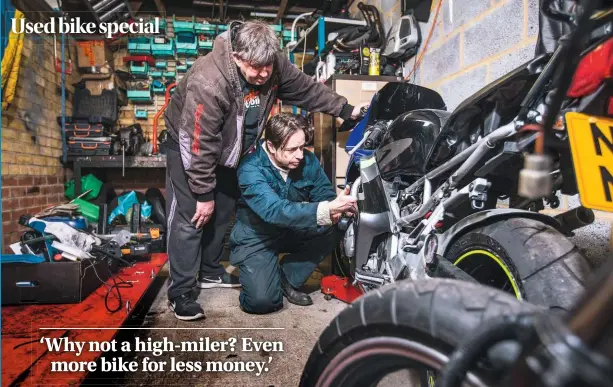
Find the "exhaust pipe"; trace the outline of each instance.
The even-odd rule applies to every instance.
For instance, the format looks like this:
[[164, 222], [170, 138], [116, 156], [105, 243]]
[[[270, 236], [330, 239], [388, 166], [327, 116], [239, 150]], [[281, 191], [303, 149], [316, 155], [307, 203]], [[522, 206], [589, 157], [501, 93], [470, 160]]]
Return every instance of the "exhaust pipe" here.
[[592, 224], [595, 220], [595, 216], [592, 210], [582, 206], [577, 207], [554, 217], [561, 225], [565, 229], [569, 231], [569, 232], [582, 227]]

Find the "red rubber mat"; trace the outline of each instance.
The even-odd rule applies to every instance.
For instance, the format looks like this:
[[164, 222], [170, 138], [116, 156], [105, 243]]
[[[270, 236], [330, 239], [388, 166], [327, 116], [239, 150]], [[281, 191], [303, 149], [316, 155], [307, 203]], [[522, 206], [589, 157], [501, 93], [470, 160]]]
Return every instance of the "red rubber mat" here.
[[[118, 329], [73, 329], [77, 328], [119, 328], [124, 324], [167, 260], [167, 254], [152, 254], [150, 262], [140, 262], [129, 268], [122, 269], [117, 275], [125, 281], [134, 281], [131, 288], [120, 288], [122, 308], [113, 314], [105, 308], [105, 297], [108, 287], [101, 286], [81, 303], [71, 304], [7, 306], [2, 308], [2, 385], [8, 386], [17, 381], [22, 385], [34, 386], [69, 385], [80, 385], [88, 372], [51, 372], [51, 361], [96, 361], [102, 352], [90, 352], [85, 349], [77, 358], [74, 353], [47, 352], [47, 345], [40, 342], [41, 337], [54, 338], [67, 337], [72, 341], [111, 341], [117, 333]], [[118, 306], [117, 296], [111, 295], [108, 302], [111, 309]], [[131, 305], [131, 311], [126, 310], [127, 300]], [[106, 283], [113, 286], [113, 280], [109, 279]]]

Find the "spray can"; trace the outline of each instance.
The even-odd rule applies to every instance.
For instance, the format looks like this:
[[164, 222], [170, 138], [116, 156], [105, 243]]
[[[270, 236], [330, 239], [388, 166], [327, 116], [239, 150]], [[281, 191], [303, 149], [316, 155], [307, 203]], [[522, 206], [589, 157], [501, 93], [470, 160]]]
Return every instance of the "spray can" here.
[[369, 74], [369, 75], [373, 76], [374, 75], [380, 75], [380, 49], [376, 48], [370, 48]]

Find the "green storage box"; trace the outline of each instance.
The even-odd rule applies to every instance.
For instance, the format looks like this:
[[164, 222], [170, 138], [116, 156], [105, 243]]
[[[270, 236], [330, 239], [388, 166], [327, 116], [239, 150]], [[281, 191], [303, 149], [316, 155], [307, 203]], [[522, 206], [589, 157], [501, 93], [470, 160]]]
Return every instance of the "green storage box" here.
[[152, 39], [151, 47], [151, 51], [153, 56], [160, 57], [173, 57], [175, 50], [175, 41], [162, 36], [159, 36]]
[[[86, 200], [92, 200], [98, 197], [103, 183], [97, 178], [93, 174], [88, 174], [88, 175], [81, 177], [81, 192], [83, 193], [89, 190], [91, 190], [88, 194], [83, 197]], [[74, 187], [75, 183], [74, 179], [65, 184], [65, 197], [70, 200], [75, 198], [75, 193]]]
[[140, 37], [134, 37], [128, 38], [128, 50], [131, 55], [151, 55], [151, 37], [138, 36]]
[[93, 223], [97, 223], [99, 218], [99, 206], [88, 202], [88, 201], [81, 199], [75, 199], [72, 203], [77, 205], [81, 213], [89, 222]]
[[193, 56], [197, 56], [198, 45], [198, 39], [196, 35], [187, 33], [175, 34], [175, 41], [176, 51], [177, 55]]
[[187, 21], [177, 20], [176, 19], [175, 15], [173, 15], [173, 26], [174, 32], [175, 34], [188, 33], [194, 34], [195, 32], [195, 16], [192, 16], [192, 20], [191, 21]]

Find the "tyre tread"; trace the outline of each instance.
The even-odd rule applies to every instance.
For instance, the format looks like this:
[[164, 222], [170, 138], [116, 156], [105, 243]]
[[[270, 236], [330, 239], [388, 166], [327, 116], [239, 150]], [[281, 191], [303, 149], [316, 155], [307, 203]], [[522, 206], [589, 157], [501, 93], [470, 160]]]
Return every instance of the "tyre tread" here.
[[444, 342], [448, 347], [455, 347], [481, 324], [495, 316], [534, 312], [543, 309], [532, 304], [520, 301], [505, 292], [482, 285], [449, 279], [437, 279], [421, 281], [400, 281], [395, 284], [387, 285], [385, 291], [368, 293], [343, 310], [323, 331], [308, 359], [303, 376], [302, 386], [313, 385], [305, 382], [321, 372], [332, 356], [361, 334], [376, 325], [378, 332], [387, 329], [394, 329], [412, 333], [417, 339], [427, 337]]
[[520, 287], [527, 300], [540, 305], [568, 310], [584, 290], [585, 279], [591, 270], [591, 265], [587, 259], [571, 241], [553, 227], [534, 219], [522, 218], [513, 218], [495, 222], [475, 229], [459, 237], [448, 250], [448, 259], [454, 262], [460, 242], [474, 234], [479, 234], [492, 239], [507, 253], [506, 264], [521, 282]]

